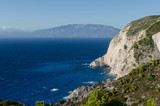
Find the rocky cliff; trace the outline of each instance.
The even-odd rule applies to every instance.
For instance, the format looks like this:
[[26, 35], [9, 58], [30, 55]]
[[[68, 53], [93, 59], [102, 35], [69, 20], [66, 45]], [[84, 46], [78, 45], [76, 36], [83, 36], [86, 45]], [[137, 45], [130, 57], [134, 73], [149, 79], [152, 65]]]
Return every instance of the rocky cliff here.
[[141, 19], [134, 21], [130, 23], [124, 28], [111, 40], [107, 53], [103, 56], [97, 59], [90, 64], [91, 67], [98, 67], [107, 66], [111, 67], [110, 75], [111, 74], [117, 75], [117, 77], [121, 77], [129, 73], [131, 69], [141, 65], [145, 63], [155, 59], [160, 58], [160, 16], [156, 16], [158, 15], [154, 16], [151, 16], [145, 17]]

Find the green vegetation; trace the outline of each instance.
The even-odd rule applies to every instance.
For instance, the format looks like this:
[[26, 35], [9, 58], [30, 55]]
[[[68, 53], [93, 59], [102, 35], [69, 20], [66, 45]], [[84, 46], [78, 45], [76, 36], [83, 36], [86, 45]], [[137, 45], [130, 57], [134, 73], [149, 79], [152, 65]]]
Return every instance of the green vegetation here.
[[143, 78], [143, 76], [140, 72], [138, 76], [139, 78]]
[[156, 22], [151, 26], [147, 29], [147, 36], [150, 36], [159, 32], [160, 32], [160, 28], [159, 30], [160, 26], [160, 21], [158, 22]]
[[160, 92], [159, 88], [156, 88], [156, 91], [157, 93]]
[[154, 79], [152, 75], [150, 74], [152, 73], [148, 73], [147, 76], [148, 81], [149, 80], [153, 80]]
[[143, 59], [147, 57], [153, 58], [152, 57], [151, 55], [146, 55], [151, 53], [152, 53], [152, 52], [154, 48], [154, 44], [152, 39], [152, 35], [156, 34], [156, 33], [160, 32], [160, 20], [159, 22], [160, 17], [158, 14], [157, 16], [153, 16], [145, 17], [141, 19], [134, 21], [129, 24], [130, 26], [130, 27], [127, 33], [128, 34], [126, 35], [131, 37], [135, 35], [140, 31], [142, 30], [146, 30], [146, 36], [141, 37], [139, 41], [133, 43], [133, 44], [129, 51], [131, 51], [133, 48], [135, 53], [134, 56], [134, 57], [136, 60], [138, 62]]
[[109, 96], [103, 96], [101, 92], [96, 88], [93, 93], [92, 92], [86, 104], [84, 105], [80, 105], [83, 106], [103, 106], [107, 105], [109, 100], [108, 97]]
[[5, 101], [0, 100], [0, 106], [25, 106], [25, 105], [21, 103], [15, 102], [9, 100], [5, 100]]
[[44, 103], [44, 101], [36, 101], [35, 106], [54, 106], [54, 104], [48, 103]]
[[[157, 84], [159, 84], [160, 78], [160, 71], [158, 70], [160, 67], [160, 60], [158, 60], [156, 59], [141, 66], [133, 69], [131, 71], [129, 74], [123, 77], [118, 79], [112, 83], [112, 86], [115, 88], [109, 91], [105, 90], [105, 88], [101, 89], [96, 88], [92, 94], [90, 96], [86, 104], [82, 105], [83, 106], [113, 106], [110, 104], [112, 100], [115, 100], [124, 105], [127, 99], [126, 96], [129, 97], [129, 101], [133, 102], [132, 103], [132, 106], [136, 106], [139, 104], [146, 106], [155, 106], [155, 104], [160, 104], [160, 96], [159, 91], [160, 93], [160, 88], [157, 88]], [[153, 99], [150, 99], [151, 98]]]
[[125, 100], [127, 99], [123, 98], [121, 100], [117, 99], [119, 98], [111, 97], [114, 96], [114, 90], [112, 90], [109, 92], [113, 95], [111, 96], [109, 97], [109, 93], [103, 94], [100, 90], [99, 92], [98, 88], [95, 88], [93, 92], [93, 94], [92, 92], [87, 102], [86, 103], [86, 104], [80, 106], [127, 106], [121, 102], [123, 101], [127, 101]]
[[[134, 49], [135, 55], [134, 53], [134, 58], [135, 58], [137, 62], [142, 59], [146, 57], [145, 56], [144, 54], [147, 54], [152, 52], [154, 48], [154, 45], [151, 37], [146, 37], [144, 38], [143, 38], [137, 42], [135, 42], [132, 46], [130, 50]], [[149, 55], [148, 57], [150, 57]]]
[[[151, 24], [157, 20], [160, 16], [158, 15], [154, 15], [156, 16], [151, 16], [145, 17], [135, 21], [131, 22], [130, 25], [129, 31], [127, 33], [128, 36], [133, 36], [140, 31], [143, 30], [148, 29], [146, 28], [150, 27]], [[155, 29], [154, 27], [153, 29]]]
[[156, 106], [153, 100], [154, 99], [148, 99], [147, 102], [147, 106]]

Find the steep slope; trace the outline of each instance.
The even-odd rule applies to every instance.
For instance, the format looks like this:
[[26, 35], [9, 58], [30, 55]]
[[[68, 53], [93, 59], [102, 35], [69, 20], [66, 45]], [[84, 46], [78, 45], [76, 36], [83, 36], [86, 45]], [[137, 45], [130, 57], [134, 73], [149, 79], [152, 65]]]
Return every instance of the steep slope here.
[[67, 100], [62, 102], [62, 101], [54, 105], [57, 106], [147, 106], [159, 106], [160, 104], [160, 83], [159, 85], [160, 79], [160, 60], [155, 59], [155, 60], [149, 62], [133, 69], [129, 71], [131, 71], [129, 74], [122, 77], [118, 79], [113, 81], [109, 80], [110, 79], [100, 82], [99, 82], [91, 86], [86, 85], [80, 87], [75, 90], [69, 95]]
[[52, 28], [48, 29], [44, 29], [33, 32], [33, 36], [37, 36], [44, 37], [44, 36], [48, 37], [63, 38], [61, 37], [70, 38], [111, 38], [115, 36], [120, 30], [116, 28], [109, 26], [104, 25], [90, 24], [71, 24], [73, 25], [68, 25]]
[[118, 76], [116, 77], [120, 77], [125, 75], [129, 73], [131, 69], [141, 65], [145, 63], [154, 59], [160, 58], [160, 16], [150, 16], [134, 21], [130, 23], [124, 28], [111, 40], [107, 53], [103, 56], [97, 59], [90, 64], [91, 67], [107, 66], [111, 67], [111, 71], [110, 74], [114, 74]]

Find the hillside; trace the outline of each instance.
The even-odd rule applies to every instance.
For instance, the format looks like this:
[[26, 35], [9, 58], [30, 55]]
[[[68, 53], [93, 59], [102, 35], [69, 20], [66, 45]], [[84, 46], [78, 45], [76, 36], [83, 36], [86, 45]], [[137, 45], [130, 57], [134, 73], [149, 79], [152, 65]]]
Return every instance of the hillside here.
[[131, 69], [141, 65], [152, 60], [160, 58], [160, 32], [160, 16], [150, 16], [134, 21], [130, 23], [124, 28], [114, 37], [110, 43], [107, 53], [103, 56], [97, 59], [90, 64], [91, 67], [107, 66], [111, 67], [111, 71], [110, 74], [113, 74], [118, 76], [116, 77], [121, 77], [129, 73]]
[[158, 106], [160, 103], [160, 83], [159, 85], [160, 79], [160, 60], [154, 60], [152, 61], [147, 63], [142, 65], [142, 66], [134, 68], [135, 69], [130, 70], [130, 73], [127, 75], [111, 82], [106, 85], [101, 82], [98, 83], [92, 86], [89, 87], [92, 88], [89, 92], [89, 93], [86, 97], [80, 98], [83, 94], [83, 93], [79, 91], [77, 89], [77, 92], [79, 92], [79, 95], [75, 95], [71, 98], [70, 98], [66, 101], [60, 102], [55, 105], [56, 106], [103, 106], [150, 106]]

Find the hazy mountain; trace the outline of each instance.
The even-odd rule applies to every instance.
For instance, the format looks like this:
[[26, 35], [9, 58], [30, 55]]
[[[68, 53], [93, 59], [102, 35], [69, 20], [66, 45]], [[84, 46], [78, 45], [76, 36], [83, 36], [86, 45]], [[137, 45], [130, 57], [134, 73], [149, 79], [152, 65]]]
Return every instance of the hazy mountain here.
[[31, 32], [25, 31], [22, 29], [7, 29], [1, 28], [0, 31], [0, 37], [44, 37], [61, 38], [111, 38], [115, 36], [121, 30], [116, 28], [115, 28], [111, 26], [104, 25], [90, 24], [71, 24], [73, 25], [68, 25], [52, 28], [46, 29], [42, 29]]
[[3, 26], [1, 26], [0, 29], [0, 38], [8, 38], [21, 37], [25, 37], [32, 36], [29, 34], [32, 34], [28, 31], [23, 29], [11, 28], [10, 28]]
[[92, 38], [92, 37], [96, 38], [101, 37], [99, 38], [104, 38], [108, 37], [110, 38], [116, 35], [116, 34], [121, 30], [110, 26], [103, 25], [89, 24], [83, 25], [85, 24], [73, 24], [71, 25], [67, 25], [53, 28], [47, 29], [38, 30], [34, 32], [35, 35], [43, 37], [43, 36], [50, 37], [63, 38], [61, 37], [72, 38]]

